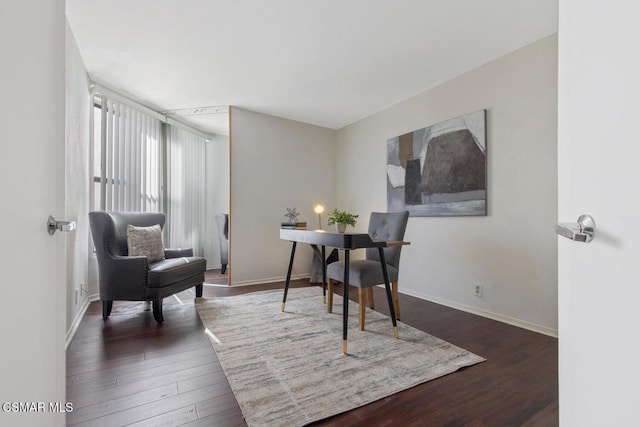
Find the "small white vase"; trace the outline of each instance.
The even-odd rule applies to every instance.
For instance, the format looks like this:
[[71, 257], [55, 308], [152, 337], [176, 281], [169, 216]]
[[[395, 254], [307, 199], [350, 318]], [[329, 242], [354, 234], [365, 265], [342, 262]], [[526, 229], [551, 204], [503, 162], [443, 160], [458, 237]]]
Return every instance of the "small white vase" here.
[[347, 225], [348, 224], [340, 223], [336, 223], [337, 232], [340, 233], [344, 233], [346, 229]]

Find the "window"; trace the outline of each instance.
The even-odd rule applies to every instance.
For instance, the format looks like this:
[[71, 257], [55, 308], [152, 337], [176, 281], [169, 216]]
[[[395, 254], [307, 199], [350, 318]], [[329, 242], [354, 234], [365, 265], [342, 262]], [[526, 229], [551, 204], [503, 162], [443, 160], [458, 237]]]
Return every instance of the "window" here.
[[123, 104], [103, 96], [93, 96], [93, 141], [92, 145], [93, 159], [93, 209], [98, 210], [144, 212], [158, 212], [162, 210], [161, 198], [162, 192], [162, 125], [159, 120]]
[[166, 213], [165, 236], [167, 245], [175, 247], [192, 247], [195, 255], [202, 255], [204, 250], [205, 208], [205, 137], [176, 126], [164, 123], [156, 112], [144, 113], [145, 107], [138, 109], [105, 95], [97, 94], [92, 97], [92, 137], [91, 148], [92, 184], [91, 205], [93, 210], [129, 212], [162, 212]]

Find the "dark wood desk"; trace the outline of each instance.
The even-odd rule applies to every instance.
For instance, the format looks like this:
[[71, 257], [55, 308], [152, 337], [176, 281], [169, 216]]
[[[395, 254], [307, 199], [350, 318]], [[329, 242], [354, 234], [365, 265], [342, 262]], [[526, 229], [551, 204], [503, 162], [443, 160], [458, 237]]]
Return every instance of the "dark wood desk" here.
[[280, 229], [280, 239], [292, 242], [291, 254], [286, 279], [282, 307], [284, 312], [295, 254], [297, 242], [321, 246], [323, 296], [326, 295], [326, 265], [325, 250], [326, 246], [344, 249], [344, 275], [343, 282], [344, 286], [343, 305], [343, 354], [347, 354], [348, 307], [349, 297], [349, 259], [351, 250], [378, 247], [381, 266], [385, 283], [385, 286], [395, 337], [398, 338], [397, 322], [392, 297], [386, 262], [383, 248], [396, 244], [402, 244], [402, 242], [391, 242], [372, 240], [368, 234], [335, 233], [319, 230]]

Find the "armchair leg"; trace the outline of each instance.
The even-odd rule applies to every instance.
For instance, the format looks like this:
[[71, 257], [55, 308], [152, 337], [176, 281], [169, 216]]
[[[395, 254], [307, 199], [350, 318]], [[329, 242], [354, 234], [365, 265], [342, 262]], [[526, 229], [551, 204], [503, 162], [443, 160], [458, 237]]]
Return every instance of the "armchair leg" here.
[[153, 314], [154, 318], [158, 323], [162, 323], [164, 319], [163, 320], [162, 305], [163, 300], [160, 298], [152, 301], [153, 307]]
[[400, 321], [400, 311], [398, 295], [398, 283], [397, 281], [392, 283], [392, 295], [393, 299], [394, 309], [396, 315], [396, 319]]
[[111, 300], [102, 300], [103, 318], [105, 320], [110, 316], [112, 309], [113, 301]]
[[362, 332], [364, 329], [365, 318], [366, 304], [366, 289], [364, 288], [358, 288], [359, 302], [359, 327]]
[[202, 297], [203, 291], [203, 285], [202, 283], [195, 286], [196, 297]]
[[222, 264], [221, 269], [221, 274], [225, 274], [227, 269], [227, 264]]
[[327, 307], [327, 311], [328, 313], [332, 313], [333, 299], [333, 286], [334, 282], [333, 279], [328, 279], [327, 290], [328, 298]]
[[368, 287], [367, 289], [367, 293], [369, 301], [369, 307], [372, 309], [374, 309], [374, 302], [373, 289], [372, 287]]

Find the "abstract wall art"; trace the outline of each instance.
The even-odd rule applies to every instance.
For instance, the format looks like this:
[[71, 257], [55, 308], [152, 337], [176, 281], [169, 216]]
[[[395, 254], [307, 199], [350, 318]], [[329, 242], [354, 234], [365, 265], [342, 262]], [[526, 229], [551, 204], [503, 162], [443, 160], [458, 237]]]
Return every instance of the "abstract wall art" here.
[[468, 114], [388, 139], [387, 144], [387, 208], [389, 212], [408, 210], [411, 216], [487, 216], [486, 159], [486, 109]]

